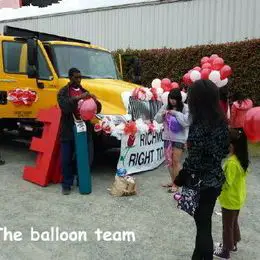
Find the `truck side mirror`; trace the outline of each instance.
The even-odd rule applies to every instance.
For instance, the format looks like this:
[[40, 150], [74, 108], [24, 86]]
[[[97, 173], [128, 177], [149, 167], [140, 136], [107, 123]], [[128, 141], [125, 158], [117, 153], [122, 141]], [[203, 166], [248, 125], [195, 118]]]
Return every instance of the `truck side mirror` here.
[[37, 78], [38, 72], [38, 64], [37, 47], [37, 40], [33, 38], [27, 40], [27, 51], [28, 69], [28, 77], [31, 78]]

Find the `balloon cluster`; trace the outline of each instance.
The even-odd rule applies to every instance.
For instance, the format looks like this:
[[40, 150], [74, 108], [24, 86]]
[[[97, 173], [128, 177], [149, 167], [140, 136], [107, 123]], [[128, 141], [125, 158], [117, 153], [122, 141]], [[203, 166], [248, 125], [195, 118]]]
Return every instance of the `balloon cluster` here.
[[143, 101], [148, 101], [152, 100], [161, 101], [167, 100], [168, 95], [171, 90], [177, 88], [179, 88], [179, 84], [176, 82], [171, 82], [171, 80], [167, 78], [165, 78], [161, 80], [157, 78], [152, 81], [151, 88], [141, 87], [134, 89], [131, 95], [134, 98]]
[[179, 88], [179, 84], [176, 82], [171, 82], [171, 80], [167, 78], [165, 78], [161, 80], [157, 78], [152, 81], [152, 88], [156, 89], [160, 88], [164, 91], [162, 92], [168, 92], [172, 90], [172, 89]]
[[138, 119], [135, 121], [130, 121], [123, 123], [118, 124], [120, 125], [115, 125], [112, 120], [108, 118], [105, 118], [102, 120], [94, 126], [94, 131], [97, 132], [101, 132], [101, 131], [105, 132], [105, 133], [115, 137], [120, 141], [123, 135], [131, 136], [130, 140], [131, 139], [134, 143], [134, 137], [137, 133], [144, 134], [150, 132], [160, 132], [162, 129], [162, 124], [159, 124], [155, 121], [147, 123], [148, 122], [143, 121], [143, 119]]
[[208, 79], [215, 83], [219, 88], [223, 87], [228, 84], [228, 79], [232, 74], [232, 70], [230, 66], [226, 65], [223, 59], [216, 54], [214, 54], [209, 57], [206, 56], [201, 59], [201, 67], [195, 67], [183, 76], [183, 81], [185, 85], [190, 86], [194, 82], [201, 79], [208, 80]]
[[[171, 82], [168, 78], [164, 78], [163, 80], [158, 79], [154, 79], [152, 82], [152, 87], [151, 91], [154, 92], [158, 92], [162, 94], [158, 96], [158, 100], [162, 102], [163, 104], [167, 104], [168, 102], [168, 98], [169, 92], [173, 89], [177, 89], [179, 88], [179, 84], [176, 82]], [[183, 91], [181, 91], [183, 102], [186, 100], [187, 94]]]
[[7, 99], [8, 100], [12, 102], [13, 104], [18, 106], [23, 105], [30, 106], [38, 100], [37, 93], [34, 91], [27, 89], [16, 89], [8, 92]]
[[135, 99], [143, 101], [149, 101], [154, 99], [154, 95], [153, 94], [149, 88], [141, 87], [137, 87], [139, 88], [135, 88], [132, 93], [131, 96]]

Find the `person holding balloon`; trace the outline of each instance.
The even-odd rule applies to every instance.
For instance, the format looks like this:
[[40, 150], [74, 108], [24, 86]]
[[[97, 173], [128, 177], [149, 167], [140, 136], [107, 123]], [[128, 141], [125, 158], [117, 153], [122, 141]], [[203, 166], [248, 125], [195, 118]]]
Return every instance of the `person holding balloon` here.
[[[101, 103], [97, 100], [95, 96], [91, 94], [81, 86], [81, 72], [75, 68], [70, 68], [68, 77], [69, 75], [70, 82], [58, 92], [57, 100], [62, 113], [60, 130], [61, 150], [62, 172], [63, 179], [62, 184], [62, 193], [65, 195], [69, 195], [73, 184], [75, 172], [73, 159], [74, 155], [75, 147], [74, 133], [73, 131], [74, 123], [74, 119], [82, 119], [86, 121], [88, 137], [89, 159], [91, 166], [93, 159], [93, 153], [92, 126], [89, 121], [96, 113], [100, 113], [102, 107]], [[83, 119], [84, 115], [85, 114], [81, 113], [82, 108], [86, 108], [88, 110]], [[87, 102], [82, 102], [84, 100]]]
[[188, 126], [183, 127], [176, 119], [172, 114], [172, 111], [175, 110], [185, 115], [189, 114], [188, 113], [188, 105], [183, 103], [180, 89], [177, 88], [170, 91], [168, 97], [168, 104], [162, 106], [158, 112], [155, 117], [155, 121], [159, 123], [163, 123], [164, 127], [163, 137], [164, 141], [164, 149], [166, 161], [170, 174], [171, 179], [171, 183], [162, 186], [169, 188], [168, 192], [177, 192], [178, 188], [174, 183], [174, 181], [180, 170], [181, 166], [181, 160], [184, 150], [186, 142], [188, 135]]

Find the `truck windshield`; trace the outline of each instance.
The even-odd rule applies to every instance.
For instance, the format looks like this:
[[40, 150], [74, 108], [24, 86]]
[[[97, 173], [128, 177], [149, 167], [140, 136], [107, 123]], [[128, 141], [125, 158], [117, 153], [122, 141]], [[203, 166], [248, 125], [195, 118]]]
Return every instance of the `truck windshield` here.
[[64, 45], [54, 45], [53, 48], [53, 56], [56, 69], [59, 77], [68, 78], [68, 72], [70, 68], [74, 67], [80, 70], [83, 78], [89, 78], [118, 79], [117, 71], [116, 68], [115, 63], [112, 56], [109, 52], [83, 47], [72, 46]]

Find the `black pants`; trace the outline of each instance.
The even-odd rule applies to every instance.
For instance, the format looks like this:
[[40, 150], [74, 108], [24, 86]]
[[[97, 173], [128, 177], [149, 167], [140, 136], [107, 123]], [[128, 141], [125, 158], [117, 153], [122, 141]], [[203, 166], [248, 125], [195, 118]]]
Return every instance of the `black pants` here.
[[[61, 142], [61, 153], [62, 173], [63, 179], [62, 183], [62, 187], [65, 189], [70, 189], [73, 184], [74, 180], [74, 177], [77, 176], [77, 170], [75, 154], [75, 142], [76, 141], [72, 140], [71, 141], [67, 141]], [[88, 140], [89, 160], [90, 166], [92, 165], [94, 157], [94, 151], [92, 133], [88, 131]]]
[[220, 193], [220, 189], [209, 188], [200, 192], [200, 197], [199, 206], [196, 211], [194, 217], [197, 229], [196, 241], [195, 248], [192, 258], [192, 260], [213, 260], [213, 249], [212, 226], [212, 216], [216, 201], [216, 200]]

